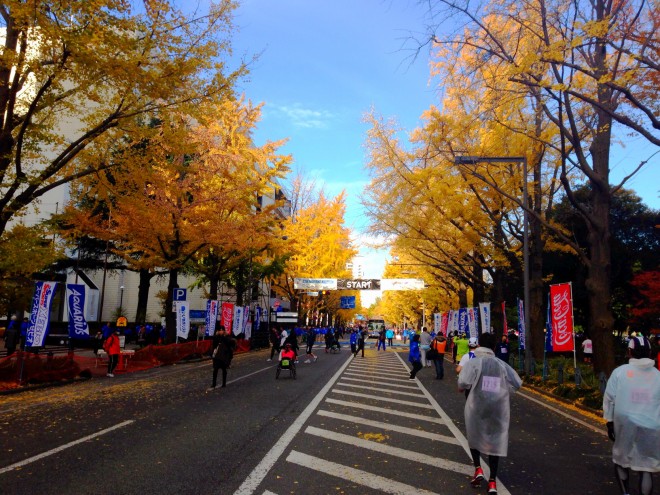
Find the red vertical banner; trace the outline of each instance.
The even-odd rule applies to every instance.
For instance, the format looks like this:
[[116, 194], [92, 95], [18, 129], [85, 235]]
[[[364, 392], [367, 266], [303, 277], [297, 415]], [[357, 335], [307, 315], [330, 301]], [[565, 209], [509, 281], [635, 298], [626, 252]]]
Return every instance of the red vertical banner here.
[[551, 312], [552, 332], [552, 347], [554, 352], [570, 351], [574, 351], [573, 323], [572, 288], [570, 283], [550, 285]]
[[502, 301], [502, 305], [503, 325], [503, 334], [504, 336], [508, 336], [508, 326], [505, 307], [506, 303], [505, 301]]
[[449, 312], [445, 312], [441, 314], [441, 316], [440, 333], [445, 336], [447, 336], [448, 325], [449, 321]]
[[221, 320], [221, 324], [224, 326], [227, 333], [231, 335], [232, 331], [234, 312], [234, 304], [225, 302], [222, 305]]

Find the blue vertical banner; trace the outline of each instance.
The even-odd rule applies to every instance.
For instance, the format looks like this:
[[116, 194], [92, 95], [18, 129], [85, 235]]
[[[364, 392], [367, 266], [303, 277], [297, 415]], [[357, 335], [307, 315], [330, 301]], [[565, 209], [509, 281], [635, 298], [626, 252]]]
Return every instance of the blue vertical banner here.
[[39, 347], [44, 345], [45, 338], [49, 330], [50, 322], [50, 314], [53, 297], [57, 286], [57, 282], [45, 281], [36, 282], [29, 324], [27, 330], [26, 347]]
[[176, 324], [177, 338], [182, 338], [187, 339], [189, 334], [190, 328], [190, 311], [188, 303], [185, 301], [175, 301], [176, 311]]
[[480, 302], [479, 304], [480, 318], [481, 316], [482, 333], [492, 333], [491, 326], [491, 312], [490, 308], [491, 304], [490, 302]]
[[215, 333], [215, 329], [217, 321], [218, 312], [219, 304], [217, 300], [207, 300], [207, 303], [205, 319], [205, 325], [206, 329], [205, 334], [207, 336], [213, 336]]
[[553, 338], [552, 323], [551, 312], [550, 295], [548, 295], [548, 304], [546, 320], [545, 350], [547, 352], [553, 352], [553, 343], [552, 336]]
[[458, 332], [461, 334], [468, 334], [469, 330], [468, 313], [467, 308], [462, 308], [458, 310], [457, 318], [458, 320]]
[[467, 310], [467, 315], [469, 331], [469, 338], [478, 338], [479, 335], [477, 319], [477, 312], [476, 308], [470, 307]]
[[84, 339], [89, 338], [89, 327], [85, 317], [85, 285], [79, 284], [66, 284], [66, 294], [68, 306], [69, 334], [70, 338]]
[[518, 320], [519, 342], [519, 349], [525, 349], [525, 318], [524, 313], [525, 309], [523, 300], [518, 299]]
[[253, 331], [258, 331], [262, 316], [263, 310], [258, 304], [255, 308], [255, 315], [253, 325]]

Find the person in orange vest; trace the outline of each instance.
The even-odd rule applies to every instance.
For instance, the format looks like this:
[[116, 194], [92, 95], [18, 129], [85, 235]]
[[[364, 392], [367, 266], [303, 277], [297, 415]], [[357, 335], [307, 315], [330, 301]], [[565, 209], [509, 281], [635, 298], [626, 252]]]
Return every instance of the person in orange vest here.
[[431, 349], [434, 349], [437, 353], [434, 359], [434, 364], [436, 372], [436, 379], [442, 380], [444, 377], [444, 355], [446, 351], [447, 342], [447, 338], [442, 334], [438, 333], [433, 340], [430, 345]]
[[105, 342], [103, 346], [104, 351], [108, 354], [108, 366], [107, 377], [114, 377], [114, 371], [118, 363], [119, 357], [121, 351], [119, 337], [119, 331], [115, 331], [109, 335]]

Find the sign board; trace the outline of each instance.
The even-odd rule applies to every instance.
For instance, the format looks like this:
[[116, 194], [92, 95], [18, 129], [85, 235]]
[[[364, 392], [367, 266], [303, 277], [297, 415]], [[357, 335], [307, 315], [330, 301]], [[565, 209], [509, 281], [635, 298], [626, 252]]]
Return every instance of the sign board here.
[[121, 316], [117, 319], [116, 324], [116, 326], [119, 327], [126, 327], [127, 325], [127, 318], [123, 316]]
[[355, 296], [342, 296], [340, 299], [340, 308], [343, 309], [355, 309]]
[[337, 279], [308, 278], [294, 278], [294, 289], [299, 290], [309, 290], [313, 291], [326, 290], [337, 290]]
[[424, 289], [425, 284], [423, 279], [382, 279], [380, 290], [417, 290]]
[[276, 315], [275, 316], [275, 322], [278, 323], [294, 323], [294, 324], [298, 322], [298, 312], [277, 312], [272, 314]]
[[178, 288], [178, 287], [173, 289], [173, 301], [186, 301], [187, 299], [187, 289], [185, 288]]
[[381, 290], [381, 279], [337, 279], [337, 289], [344, 290]]

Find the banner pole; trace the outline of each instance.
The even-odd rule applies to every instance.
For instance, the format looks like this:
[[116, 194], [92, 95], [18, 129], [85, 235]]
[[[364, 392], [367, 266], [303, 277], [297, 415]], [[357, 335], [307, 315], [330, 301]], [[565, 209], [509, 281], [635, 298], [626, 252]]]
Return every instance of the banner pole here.
[[572, 294], [572, 282], [569, 282], [570, 291], [571, 307], [571, 316], [572, 326], [573, 324], [572, 332], [574, 352], [574, 368], [577, 374], [576, 344], [575, 337], [575, 327], [574, 312], [574, 308]]

